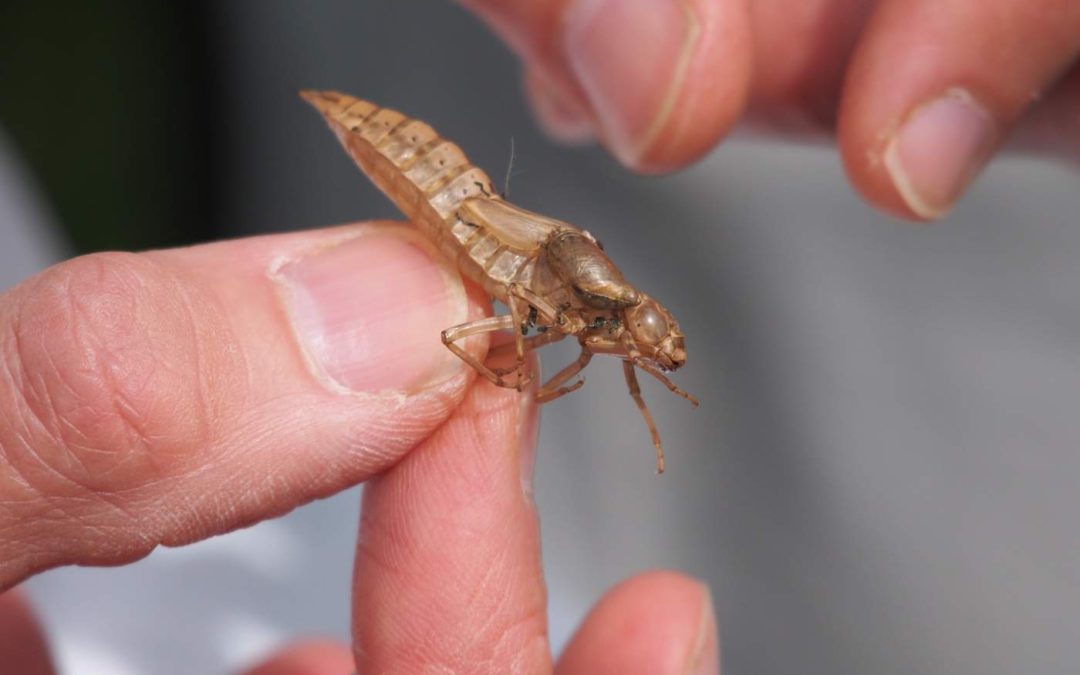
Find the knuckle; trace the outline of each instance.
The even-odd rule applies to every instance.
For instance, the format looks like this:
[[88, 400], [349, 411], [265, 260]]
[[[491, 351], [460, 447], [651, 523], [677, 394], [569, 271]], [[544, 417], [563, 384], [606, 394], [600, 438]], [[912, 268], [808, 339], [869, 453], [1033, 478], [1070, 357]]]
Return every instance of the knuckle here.
[[141, 255], [109, 253], [84, 256], [51, 268], [24, 287], [14, 307], [10, 331], [3, 346], [3, 366], [12, 381], [16, 441], [0, 444], [9, 447], [6, 458], [37, 489], [47, 494], [67, 494], [73, 484], [96, 493], [116, 493], [156, 481], [173, 472], [185, 449], [207, 437], [209, 412], [198, 371], [199, 349], [183, 285], [171, 273]]

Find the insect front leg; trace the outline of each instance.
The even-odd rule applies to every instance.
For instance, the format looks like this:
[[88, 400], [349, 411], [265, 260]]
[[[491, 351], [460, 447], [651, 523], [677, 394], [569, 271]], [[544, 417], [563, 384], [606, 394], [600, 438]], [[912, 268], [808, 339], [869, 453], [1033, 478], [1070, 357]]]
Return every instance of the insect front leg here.
[[512, 330], [516, 328], [514, 316], [506, 315], [489, 317], [457, 325], [442, 331], [442, 340], [445, 346], [480, 374], [499, 387], [514, 388], [520, 392], [525, 383], [519, 378], [515, 383], [508, 383], [503, 377], [486, 366], [475, 357], [455, 343], [472, 335], [503, 330]]
[[537, 310], [539, 318], [545, 321], [551, 326], [568, 334], [576, 333], [584, 327], [584, 322], [578, 319], [579, 325], [575, 325], [567, 315], [558, 309], [542, 296], [519, 284], [515, 283], [509, 286], [508, 290], [509, 296], [518, 298]]
[[630, 394], [634, 400], [647, 425], [656, 451], [657, 465], [657, 473], [663, 473], [665, 468], [665, 459], [660, 437], [651, 413], [641, 394], [635, 371], [635, 365], [630, 361], [624, 359], [623, 364], [624, 374]]
[[515, 364], [512, 369], [517, 372], [517, 378], [520, 383], [524, 377], [525, 349], [525, 339], [528, 328], [527, 322], [530, 315], [530, 310], [528, 305], [524, 303], [517, 297], [510, 293], [507, 303], [509, 307], [514, 328], [513, 332], [516, 357]]
[[[517, 371], [519, 380], [524, 383], [528, 381], [524, 379], [524, 367], [527, 341], [526, 335], [531, 320], [535, 318], [547, 324], [555, 325], [560, 314], [551, 304], [535, 293], [517, 283], [513, 283], [508, 286], [507, 299], [507, 304], [511, 312], [511, 317], [514, 327], [514, 338], [516, 354], [516, 361], [513, 367], [494, 370], [497, 374], [503, 375], [513, 371]], [[543, 345], [554, 340], [543, 340]], [[564, 335], [563, 331], [555, 331]]]
[[[542, 347], [565, 339], [567, 335], [558, 331], [550, 330], [543, 333], [524, 338], [524, 350], [526, 354]], [[500, 354], [504, 354], [507, 349], [515, 345], [512, 343], [505, 343], [494, 348], [488, 355]], [[497, 375], [505, 375], [515, 371], [517, 366], [497, 368], [492, 369]]]

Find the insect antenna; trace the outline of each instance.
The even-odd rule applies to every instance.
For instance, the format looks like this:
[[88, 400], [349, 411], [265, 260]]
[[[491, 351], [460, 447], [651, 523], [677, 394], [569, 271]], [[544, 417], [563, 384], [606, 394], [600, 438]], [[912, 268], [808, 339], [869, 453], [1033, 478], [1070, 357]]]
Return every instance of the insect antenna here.
[[510, 136], [510, 148], [509, 159], [504, 181], [503, 199], [504, 198], [508, 199], [510, 194], [510, 182], [515, 156], [515, 146], [514, 137]]

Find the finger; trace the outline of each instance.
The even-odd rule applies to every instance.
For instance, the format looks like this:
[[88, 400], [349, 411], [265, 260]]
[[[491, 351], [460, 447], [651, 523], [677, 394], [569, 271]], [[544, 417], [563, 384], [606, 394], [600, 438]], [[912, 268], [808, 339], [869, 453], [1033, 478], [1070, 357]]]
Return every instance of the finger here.
[[1080, 162], [1080, 64], [1078, 64], [1042, 98], [1026, 113], [1009, 140], [1010, 146], [1025, 150], [1030, 150], [1048, 155], [1054, 155], [1074, 163]]
[[1080, 3], [1070, 0], [884, 0], [871, 19], [853, 58], [841, 106], [839, 136], [846, 167], [853, 182], [872, 202], [905, 216], [929, 220], [945, 213], [990, 158], [1028, 106], [1065, 73], [1080, 53]]
[[753, 77], [747, 115], [749, 125], [787, 134], [832, 134], [835, 129], [837, 101], [841, 93], [844, 76], [858, 37], [874, 4], [865, 0], [753, 0], [750, 5], [753, 46]]
[[[525, 62], [530, 81], [527, 88], [545, 126], [562, 136], [563, 127], [580, 129], [585, 118], [614, 155], [630, 168], [651, 172], [673, 170], [694, 161], [717, 143], [743, 110], [749, 81], [751, 49], [748, 12], [743, 0], [496, 0], [461, 0], [494, 27]], [[561, 110], [572, 123], [552, 124], [551, 108]]]
[[158, 544], [179, 545], [283, 513], [302, 503], [338, 491], [388, 467], [442, 422], [461, 398], [472, 373], [439, 342], [440, 330], [483, 311], [480, 297], [468, 298], [459, 278], [418, 234], [397, 225], [370, 225], [243, 240], [163, 252], [85, 256], [50, 269], [0, 296], [0, 527], [0, 589], [38, 570], [65, 563], [116, 564], [144, 556]]
[[244, 675], [348, 675], [354, 672], [355, 666], [350, 648], [343, 644], [328, 640], [307, 640], [286, 647], [256, 666], [246, 671]]
[[618, 585], [607, 593], [590, 613], [560, 658], [555, 672], [559, 675], [719, 675], [720, 668], [717, 626], [708, 588], [698, 581], [670, 572], [652, 572], [639, 575]]
[[556, 87], [538, 70], [525, 70], [523, 81], [526, 97], [537, 120], [543, 130], [554, 139], [567, 144], [581, 144], [594, 139], [595, 135], [588, 111], [583, 103], [574, 96], [565, 94], [561, 89]]
[[32, 610], [21, 594], [16, 591], [8, 591], [0, 596], [0, 672], [17, 673], [21, 675], [51, 675], [56, 672], [51, 659], [44, 634]]
[[537, 516], [531, 497], [531, 473], [537, 423], [535, 388], [519, 393], [479, 380], [453, 417], [398, 465], [365, 487], [355, 574], [354, 635], [358, 672], [534, 673], [550, 671], [550, 655], [546, 632], [546, 599], [541, 567]]

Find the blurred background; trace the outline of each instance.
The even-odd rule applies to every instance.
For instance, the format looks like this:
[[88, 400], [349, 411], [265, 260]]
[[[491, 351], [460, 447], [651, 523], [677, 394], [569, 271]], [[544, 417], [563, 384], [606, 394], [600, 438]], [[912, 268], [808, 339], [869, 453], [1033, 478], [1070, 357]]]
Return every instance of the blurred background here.
[[[336, 88], [427, 120], [500, 180], [514, 139], [513, 200], [596, 232], [629, 278], [670, 307], [687, 333], [691, 361], [676, 379], [703, 402], [696, 412], [654, 383], [642, 383], [668, 449], [668, 474], [655, 476], [651, 445], [614, 362], [596, 361], [584, 391], [545, 407], [536, 482], [549, 584], [553, 644], [559, 649], [603, 590], [637, 571], [658, 567], [681, 569], [711, 583], [720, 617], [726, 674], [1067, 673], [1080, 667], [1080, 194], [1080, 173], [1030, 158], [998, 160], [945, 223], [921, 228], [879, 216], [851, 193], [833, 149], [736, 140], [674, 177], [633, 177], [596, 148], [560, 148], [539, 135], [520, 96], [516, 61], [486, 28], [445, 0], [380, 0], [42, 3], [6, 0], [0, 15], [0, 289], [69, 254], [106, 249], [140, 249], [397, 215], [354, 167], [317, 115], [296, 98], [298, 88]], [[163, 550], [122, 569], [56, 569], [25, 584], [46, 622], [65, 674], [225, 673], [302, 634], [348, 635], [349, 585], [359, 497], [354, 490], [255, 527], [182, 549]]]

